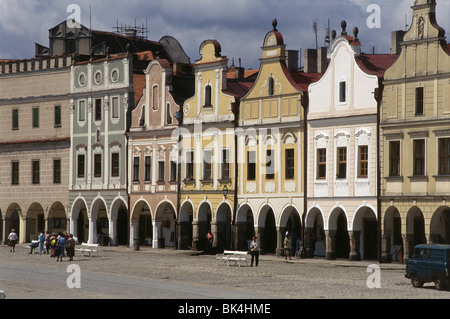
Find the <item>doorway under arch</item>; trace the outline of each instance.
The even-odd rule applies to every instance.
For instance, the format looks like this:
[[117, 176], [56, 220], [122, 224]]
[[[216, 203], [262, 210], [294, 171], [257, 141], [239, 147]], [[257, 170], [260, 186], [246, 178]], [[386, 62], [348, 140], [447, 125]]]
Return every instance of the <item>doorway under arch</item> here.
[[232, 229], [231, 225], [232, 219], [232, 215], [230, 206], [226, 203], [222, 203], [219, 207], [216, 214], [217, 232], [217, 240], [216, 245], [217, 249], [221, 252], [223, 250], [232, 248]]
[[348, 232], [348, 223], [346, 213], [340, 208], [336, 208], [330, 213], [329, 226], [329, 230], [335, 232], [334, 241], [334, 252], [331, 252], [330, 259], [340, 258], [344, 258], [348, 259], [350, 251], [350, 240]]
[[5, 228], [6, 230], [4, 235], [5, 237], [5, 243], [7, 242], [7, 238], [12, 229], [14, 229], [18, 237], [20, 243], [20, 235], [21, 231], [20, 222], [21, 214], [21, 210], [19, 206], [13, 205], [15, 206], [10, 206], [6, 213], [5, 224]]
[[211, 207], [209, 203], [205, 202], [199, 206], [198, 213], [198, 236], [197, 250], [207, 250], [208, 246], [207, 245], [207, 241], [206, 237], [208, 232], [211, 232], [211, 224], [212, 216]]
[[191, 203], [187, 202], [181, 206], [177, 231], [178, 233], [178, 249], [191, 249], [193, 244], [193, 207]]
[[444, 206], [437, 209], [433, 214], [430, 224], [430, 237], [433, 243], [450, 244], [450, 207]]
[[155, 217], [155, 221], [159, 228], [158, 230], [158, 248], [170, 247], [174, 247], [175, 241], [175, 220], [176, 218], [175, 209], [172, 203], [167, 201], [164, 201], [157, 206]]
[[250, 249], [249, 242], [255, 234], [254, 221], [253, 211], [249, 205], [244, 205], [238, 209], [236, 220], [237, 232], [237, 250], [243, 250], [247, 251]]
[[259, 219], [260, 223], [259, 221], [258, 225], [263, 225], [262, 233], [259, 229], [260, 235], [260, 241], [261, 249], [262, 253], [267, 253], [271, 254], [276, 253], [277, 245], [277, 234], [275, 216], [273, 210], [270, 206], [266, 206], [261, 209]]

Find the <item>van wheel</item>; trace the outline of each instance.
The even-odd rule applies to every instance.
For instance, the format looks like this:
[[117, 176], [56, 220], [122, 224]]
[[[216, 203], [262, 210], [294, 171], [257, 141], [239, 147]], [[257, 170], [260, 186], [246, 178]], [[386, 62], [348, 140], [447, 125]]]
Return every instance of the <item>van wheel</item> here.
[[418, 280], [417, 276], [414, 274], [412, 275], [411, 276], [411, 282], [413, 286], [413, 287], [418, 288], [422, 288], [424, 283], [422, 281]]
[[437, 290], [444, 290], [445, 288], [445, 280], [441, 278], [436, 278], [434, 282], [435, 282], [435, 286]]

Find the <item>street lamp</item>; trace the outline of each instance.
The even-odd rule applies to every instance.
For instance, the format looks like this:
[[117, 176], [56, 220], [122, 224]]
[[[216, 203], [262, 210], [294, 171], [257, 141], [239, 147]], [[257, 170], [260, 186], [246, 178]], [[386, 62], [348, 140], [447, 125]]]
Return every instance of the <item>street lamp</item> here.
[[228, 193], [228, 189], [226, 185], [224, 185], [223, 190], [223, 194], [226, 199]]

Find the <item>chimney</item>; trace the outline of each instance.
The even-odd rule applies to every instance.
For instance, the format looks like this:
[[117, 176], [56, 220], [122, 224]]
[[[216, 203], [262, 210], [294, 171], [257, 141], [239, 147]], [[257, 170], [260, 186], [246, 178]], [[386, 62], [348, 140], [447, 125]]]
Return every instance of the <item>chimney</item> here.
[[403, 40], [404, 35], [406, 32], [402, 30], [397, 30], [399, 31], [393, 31], [391, 35], [391, 54], [400, 54], [401, 50], [401, 43]]
[[317, 73], [317, 50], [315, 49], [306, 49], [304, 53], [304, 72], [307, 73]]
[[320, 73], [325, 73], [326, 70], [328, 66], [328, 62], [327, 55], [328, 48], [326, 47], [321, 47], [318, 49], [317, 56], [317, 65], [318, 63], [317, 72]]
[[238, 79], [242, 79], [246, 76], [244, 74], [245, 70], [242, 66], [241, 68], [241, 58], [239, 58], [238, 67], [235, 67], [235, 78]]
[[287, 65], [289, 72], [298, 72], [299, 66], [298, 59], [299, 61], [299, 51], [297, 50], [287, 50]]

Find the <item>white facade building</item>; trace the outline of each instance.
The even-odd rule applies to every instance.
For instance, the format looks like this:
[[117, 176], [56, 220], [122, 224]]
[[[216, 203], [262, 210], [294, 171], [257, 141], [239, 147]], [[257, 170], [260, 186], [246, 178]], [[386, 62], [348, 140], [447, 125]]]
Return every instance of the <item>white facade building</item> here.
[[305, 220], [305, 242], [308, 254], [326, 256], [327, 259], [346, 258], [353, 260], [377, 258], [377, 156], [378, 151], [377, 140], [377, 116], [378, 105], [375, 94], [387, 64], [392, 63], [395, 55], [368, 55], [360, 53], [360, 43], [356, 36], [347, 36], [344, 30], [341, 36], [335, 38], [328, 49], [329, 66], [324, 75], [319, 81], [309, 86], [309, 108], [307, 114], [308, 145], [307, 160], [307, 214]]

